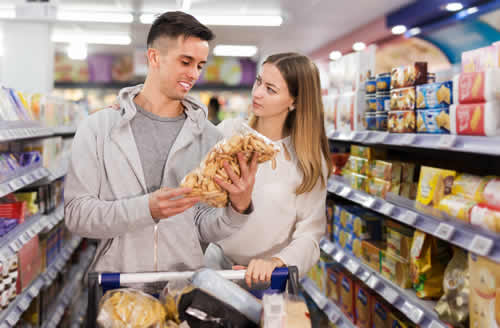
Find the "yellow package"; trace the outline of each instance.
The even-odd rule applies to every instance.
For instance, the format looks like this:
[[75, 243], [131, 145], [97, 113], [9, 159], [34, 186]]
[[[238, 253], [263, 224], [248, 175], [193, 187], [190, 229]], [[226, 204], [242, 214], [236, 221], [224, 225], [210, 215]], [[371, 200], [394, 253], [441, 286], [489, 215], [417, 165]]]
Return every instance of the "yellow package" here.
[[441, 169], [423, 166], [421, 169], [420, 178], [418, 188], [417, 201], [422, 204], [427, 206], [438, 207], [441, 200], [445, 196], [451, 193], [454, 179], [456, 175], [455, 171]]
[[406, 260], [410, 260], [410, 250], [415, 230], [391, 220], [386, 220], [385, 224], [387, 231], [387, 252], [394, 255], [402, 258]]
[[459, 195], [466, 198], [473, 200], [476, 202], [481, 202], [484, 189], [486, 185], [494, 177], [481, 177], [473, 175], [467, 174], [459, 174], [456, 178], [453, 184], [452, 191], [453, 195]]
[[477, 204], [475, 201], [458, 196], [453, 195], [449, 195], [444, 197], [439, 204], [439, 210], [446, 212], [450, 216], [457, 218], [470, 224], [470, 219], [472, 208]]
[[410, 263], [411, 269], [411, 276], [414, 290], [419, 298], [430, 299], [440, 298], [443, 294], [443, 282], [446, 266], [450, 259], [450, 250], [448, 245], [434, 237], [417, 230], [414, 235], [411, 251], [411, 259]]
[[387, 252], [381, 251], [381, 272], [383, 276], [390, 280], [397, 285], [402, 288], [411, 288], [410, 266], [410, 262], [406, 260], [397, 256], [391, 254]]
[[360, 157], [371, 160], [376, 159], [385, 159], [387, 156], [387, 151], [384, 149], [354, 145], [351, 145], [351, 155], [354, 156]]
[[390, 312], [388, 318], [389, 316], [389, 326], [387, 327], [409, 328], [415, 328], [416, 326], [415, 324], [408, 319], [404, 317], [393, 312]]

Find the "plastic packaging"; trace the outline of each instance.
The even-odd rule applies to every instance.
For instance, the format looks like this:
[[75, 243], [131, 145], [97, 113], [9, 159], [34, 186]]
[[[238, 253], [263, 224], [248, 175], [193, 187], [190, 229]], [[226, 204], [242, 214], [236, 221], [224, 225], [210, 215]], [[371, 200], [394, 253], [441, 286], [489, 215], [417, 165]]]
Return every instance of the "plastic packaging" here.
[[223, 165], [226, 160], [235, 173], [240, 177], [240, 169], [237, 154], [241, 152], [245, 154], [246, 159], [250, 160], [252, 155], [258, 157], [258, 163], [263, 163], [271, 160], [274, 169], [276, 165], [275, 158], [280, 149], [270, 140], [245, 124], [242, 124], [238, 134], [233, 136], [229, 139], [225, 139], [216, 144], [205, 157], [199, 167], [185, 176], [181, 183], [181, 187], [189, 187], [193, 189], [189, 196], [196, 196], [201, 197], [202, 201], [213, 207], [226, 207], [228, 203], [228, 193], [217, 184], [213, 178], [216, 177], [228, 183], [232, 183]]
[[369, 266], [377, 272], [381, 272], [381, 259], [380, 252], [386, 248], [386, 244], [382, 242], [362, 241], [362, 256], [361, 258], [362, 262]]
[[422, 133], [445, 134], [450, 134], [450, 123], [449, 108], [441, 108], [439, 109], [435, 109], [417, 110], [417, 132]]
[[459, 174], [455, 179], [452, 189], [452, 193], [455, 195], [459, 195], [466, 198], [473, 200], [476, 202], [481, 202], [483, 198], [483, 193], [485, 188], [489, 181], [493, 179], [492, 177], [482, 177], [469, 174]]
[[391, 254], [406, 260], [410, 260], [410, 250], [415, 230], [391, 220], [387, 220], [387, 222], [385, 223], [387, 231], [387, 253]]
[[390, 110], [394, 111], [414, 110], [416, 103], [416, 94], [415, 87], [409, 87], [405, 88], [397, 89], [392, 89], [390, 93]]
[[495, 43], [490, 46], [485, 47], [463, 52], [461, 60], [462, 64], [462, 70], [464, 73], [477, 72], [481, 72], [487, 70], [491, 68], [500, 68], [500, 44]]
[[409, 261], [383, 251], [381, 251], [381, 272], [383, 276], [390, 280], [397, 285], [402, 288], [411, 288], [410, 265]]
[[481, 201], [486, 204], [489, 208], [499, 211], [500, 211], [500, 181], [499, 177], [489, 181], [486, 185], [484, 189]]
[[446, 108], [453, 104], [453, 86], [452, 81], [445, 81], [447, 82], [433, 83], [421, 85], [416, 87], [417, 97], [417, 103], [416, 105], [417, 109], [427, 109]]
[[471, 212], [470, 219], [471, 224], [481, 227], [485, 229], [493, 232], [500, 233], [500, 212], [489, 208], [485, 205], [477, 205], [472, 208]]
[[455, 76], [453, 82], [454, 85], [453, 96], [457, 104], [466, 104], [488, 102], [498, 100], [500, 100], [500, 69], [488, 69], [488, 71], [471, 73], [463, 73]]
[[470, 222], [470, 217], [472, 209], [477, 204], [475, 201], [461, 197], [461, 196], [450, 195], [443, 198], [439, 204], [439, 210], [443, 211], [451, 216], [461, 220], [468, 223]]
[[427, 83], [427, 74], [428, 74], [426, 62], [417, 62], [412, 65], [393, 68], [391, 72], [391, 89], [403, 88], [411, 86], [419, 85]]
[[415, 111], [411, 110], [404, 111], [392, 111], [388, 113], [388, 131], [394, 133], [414, 133], [416, 130], [416, 122]]
[[263, 300], [263, 328], [287, 327], [296, 328], [302, 327], [306, 328], [311, 327], [311, 324], [309, 311], [303, 299], [300, 298], [293, 295], [276, 294], [272, 295], [264, 295]]
[[495, 101], [493, 102], [470, 104], [462, 104], [450, 106], [450, 131], [452, 134], [465, 135], [488, 136], [496, 136], [500, 135], [500, 102]]
[[417, 201], [422, 204], [428, 206], [438, 207], [441, 200], [447, 195], [451, 193], [454, 180], [456, 175], [455, 171], [441, 169], [423, 166], [421, 169], [419, 184], [418, 189]]
[[377, 75], [376, 80], [376, 88], [377, 92], [382, 91], [388, 91], [390, 90], [391, 82], [391, 73], [389, 72], [385, 73], [382, 73]]

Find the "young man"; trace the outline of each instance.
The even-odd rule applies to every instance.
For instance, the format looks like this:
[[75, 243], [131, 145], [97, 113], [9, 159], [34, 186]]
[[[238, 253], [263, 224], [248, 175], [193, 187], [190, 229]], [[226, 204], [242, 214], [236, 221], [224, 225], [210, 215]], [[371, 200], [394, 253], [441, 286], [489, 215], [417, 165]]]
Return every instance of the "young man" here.
[[190, 15], [180, 12], [168, 12], [158, 17], [150, 29], [147, 42], [149, 69], [144, 85], [122, 89], [119, 94], [119, 110], [109, 108], [92, 115], [80, 125], [74, 140], [70, 165], [65, 188], [65, 223], [71, 231], [81, 236], [101, 240], [91, 271], [133, 272], [180, 271], [197, 269], [203, 265], [203, 254], [200, 244], [221, 240], [233, 233], [244, 224], [252, 211], [251, 198], [257, 166], [255, 159], [248, 165], [241, 159], [241, 179], [225, 166], [234, 184], [219, 183], [228, 192], [231, 204], [225, 209], [210, 208], [200, 203], [198, 198], [186, 196], [192, 190], [177, 188], [184, 176], [199, 164], [205, 155], [222, 136], [207, 119], [207, 109], [201, 104], [186, 95], [199, 77], [209, 52], [209, 42], [214, 36], [212, 32]]

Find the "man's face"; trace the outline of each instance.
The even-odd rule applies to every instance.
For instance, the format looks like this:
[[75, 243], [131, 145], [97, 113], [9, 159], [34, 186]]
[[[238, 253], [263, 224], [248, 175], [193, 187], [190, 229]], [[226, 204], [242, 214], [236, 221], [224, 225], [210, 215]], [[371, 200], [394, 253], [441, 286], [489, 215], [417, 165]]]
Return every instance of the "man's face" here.
[[203, 68], [206, 63], [209, 51], [209, 46], [208, 42], [195, 37], [190, 37], [186, 38], [181, 36], [176, 39], [169, 39], [165, 38], [156, 41], [155, 46], [158, 51], [157, 62], [152, 62], [150, 69], [156, 70], [159, 86], [162, 93], [172, 100], [182, 100], [195, 83], [199, 78]]

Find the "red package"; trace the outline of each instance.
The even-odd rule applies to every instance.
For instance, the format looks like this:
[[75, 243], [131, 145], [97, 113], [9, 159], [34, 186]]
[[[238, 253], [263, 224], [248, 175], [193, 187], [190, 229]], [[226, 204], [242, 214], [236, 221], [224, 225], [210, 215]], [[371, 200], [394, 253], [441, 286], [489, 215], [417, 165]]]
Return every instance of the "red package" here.
[[42, 257], [40, 252], [38, 236], [35, 236], [19, 250], [18, 256], [19, 268], [19, 277], [17, 281], [17, 292], [18, 294], [22, 292], [41, 272]]

